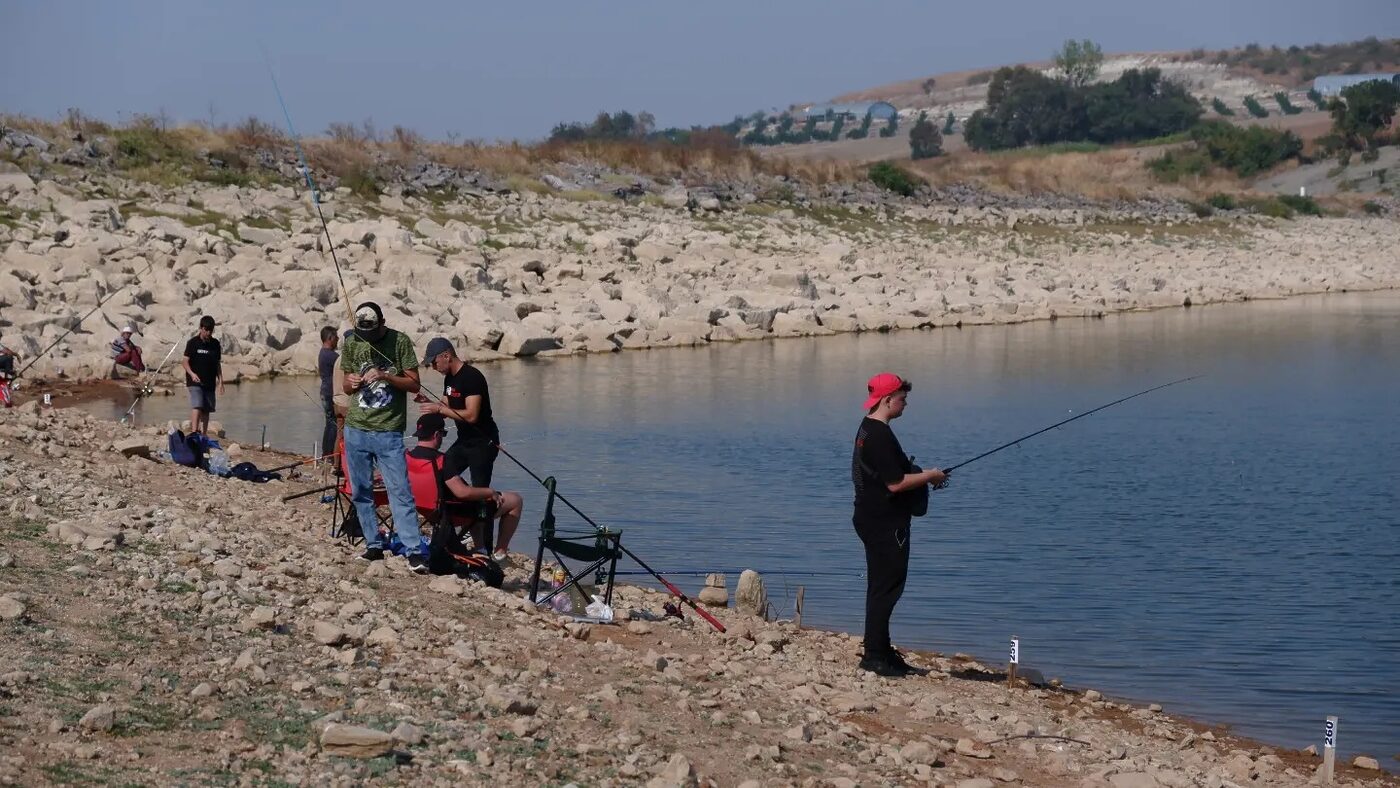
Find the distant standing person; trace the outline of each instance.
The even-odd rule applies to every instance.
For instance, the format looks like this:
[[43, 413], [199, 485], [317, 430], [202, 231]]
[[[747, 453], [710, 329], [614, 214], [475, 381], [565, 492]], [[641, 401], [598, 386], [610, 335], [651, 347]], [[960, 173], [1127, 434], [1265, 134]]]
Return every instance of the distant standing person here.
[[224, 381], [221, 368], [221, 343], [213, 337], [215, 322], [211, 315], [201, 317], [197, 334], [188, 341], [184, 352], [183, 365], [192, 413], [190, 422], [192, 431], [207, 434], [210, 414], [216, 411], [216, 395], [223, 395]]
[[320, 330], [321, 346], [317, 363], [320, 382], [320, 395], [322, 399], [325, 419], [320, 447], [321, 456], [333, 455], [336, 451], [337, 431], [334, 403], [334, 395], [333, 382], [336, 364], [339, 357], [338, 349], [339, 337], [334, 327], [326, 326]]
[[366, 301], [355, 308], [353, 332], [347, 337], [339, 365], [345, 373], [341, 389], [352, 398], [344, 428], [345, 456], [353, 492], [352, 498], [367, 546], [361, 560], [382, 561], [387, 544], [377, 528], [373, 490], [373, 471], [377, 465], [387, 490], [394, 529], [406, 551], [411, 572], [424, 575], [429, 569], [422, 551], [422, 537], [407, 471], [403, 435], [407, 422], [407, 393], [416, 393], [420, 387], [417, 358], [410, 337], [386, 326], [381, 306]]
[[922, 485], [941, 485], [948, 476], [938, 469], [917, 472], [888, 424], [903, 414], [912, 385], [894, 374], [881, 373], [868, 380], [864, 417], [856, 435], [852, 459], [852, 476], [855, 493], [853, 524], [866, 552], [867, 572], [864, 649], [859, 668], [886, 677], [900, 677], [913, 671], [891, 644], [888, 624], [906, 583], [909, 562], [912, 513], [910, 500]]

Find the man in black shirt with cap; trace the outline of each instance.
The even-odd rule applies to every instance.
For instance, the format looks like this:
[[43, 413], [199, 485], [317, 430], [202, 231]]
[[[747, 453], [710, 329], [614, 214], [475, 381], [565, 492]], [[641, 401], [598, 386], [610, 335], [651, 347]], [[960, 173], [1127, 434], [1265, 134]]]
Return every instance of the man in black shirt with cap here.
[[948, 476], [938, 469], [916, 471], [888, 424], [904, 413], [911, 384], [891, 373], [880, 373], [868, 381], [867, 415], [862, 421], [855, 440], [852, 461], [852, 476], [855, 492], [853, 524], [865, 548], [867, 564], [867, 586], [863, 658], [858, 667], [881, 676], [898, 677], [913, 671], [890, 643], [889, 621], [906, 583], [910, 551], [911, 506], [909, 493], [925, 485], [940, 486]]
[[224, 383], [221, 367], [221, 343], [213, 337], [215, 322], [211, 316], [206, 315], [200, 318], [197, 334], [188, 341], [184, 352], [183, 365], [191, 409], [191, 431], [207, 434], [210, 414], [216, 410], [216, 395], [223, 395]]

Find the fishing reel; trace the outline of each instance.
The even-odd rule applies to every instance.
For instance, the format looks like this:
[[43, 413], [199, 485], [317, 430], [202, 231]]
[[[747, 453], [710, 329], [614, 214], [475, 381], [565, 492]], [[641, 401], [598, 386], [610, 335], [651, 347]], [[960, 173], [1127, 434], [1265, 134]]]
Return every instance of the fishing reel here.
[[681, 605], [678, 602], [672, 601], [663, 604], [663, 617], [673, 617], [684, 621]]

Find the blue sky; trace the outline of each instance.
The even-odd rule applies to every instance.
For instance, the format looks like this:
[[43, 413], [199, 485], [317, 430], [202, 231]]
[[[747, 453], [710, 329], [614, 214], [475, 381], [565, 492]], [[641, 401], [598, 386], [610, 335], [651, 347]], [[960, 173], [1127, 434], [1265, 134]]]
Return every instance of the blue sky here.
[[557, 121], [590, 119], [599, 110], [650, 110], [662, 126], [719, 122], [754, 110], [828, 98], [842, 92], [945, 71], [1045, 58], [1064, 38], [1090, 37], [1110, 52], [1340, 41], [1400, 35], [1400, 3], [1395, 0], [1094, 0], [962, 2], [775, 0], [532, 2], [364, 1], [207, 2], [200, 0], [0, 0], [0, 111], [56, 118], [69, 106], [109, 120], [162, 110], [176, 120], [233, 122], [251, 115], [282, 123], [260, 49], [265, 46], [301, 133], [318, 134], [330, 122], [372, 119], [381, 131], [400, 123], [437, 139], [452, 133], [475, 139], [542, 138]]

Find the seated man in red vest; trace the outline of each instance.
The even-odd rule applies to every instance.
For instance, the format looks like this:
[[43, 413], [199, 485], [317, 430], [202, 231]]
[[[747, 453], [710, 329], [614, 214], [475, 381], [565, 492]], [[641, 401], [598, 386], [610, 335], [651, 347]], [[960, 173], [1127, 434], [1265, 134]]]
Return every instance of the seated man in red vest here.
[[440, 447], [446, 431], [445, 418], [438, 414], [425, 414], [418, 419], [414, 434], [417, 439], [417, 445], [407, 452], [412, 476], [414, 460], [431, 462], [438, 470], [439, 489], [445, 489], [453, 500], [465, 502], [475, 501], [482, 503], [482, 516], [476, 519], [470, 530], [475, 546], [485, 545], [484, 520], [499, 520], [498, 540], [492, 558], [500, 564], [508, 558], [508, 545], [519, 524], [523, 510], [523, 497], [518, 493], [497, 490], [490, 487], [471, 487], [470, 482], [470, 469], [456, 466], [452, 454], [441, 454]]

